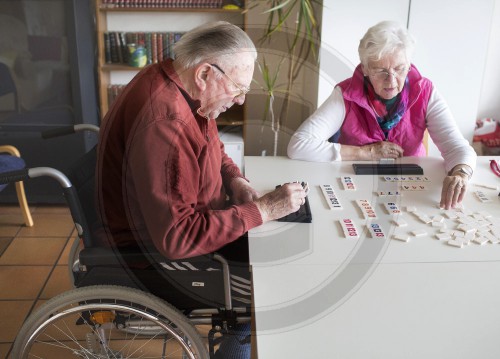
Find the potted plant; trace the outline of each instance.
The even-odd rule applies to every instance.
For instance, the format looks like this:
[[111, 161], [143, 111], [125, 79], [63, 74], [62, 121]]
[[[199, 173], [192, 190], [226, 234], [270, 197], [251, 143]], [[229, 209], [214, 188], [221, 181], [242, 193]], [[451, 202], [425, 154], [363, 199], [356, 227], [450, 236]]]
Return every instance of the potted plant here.
[[267, 96], [261, 126], [261, 134], [268, 125], [272, 132], [273, 140], [273, 155], [277, 156], [281, 133], [288, 128], [287, 122], [290, 115], [290, 106], [294, 99], [301, 101], [300, 91], [294, 89], [306, 63], [317, 66], [320, 37], [320, 30], [317, 14], [323, 5], [321, 0], [266, 0], [268, 1], [252, 2], [250, 8], [259, 12], [260, 16], [266, 15], [266, 21], [264, 26], [259, 28], [261, 32], [257, 42], [259, 53], [258, 67], [261, 78], [255, 80], [259, 88]]

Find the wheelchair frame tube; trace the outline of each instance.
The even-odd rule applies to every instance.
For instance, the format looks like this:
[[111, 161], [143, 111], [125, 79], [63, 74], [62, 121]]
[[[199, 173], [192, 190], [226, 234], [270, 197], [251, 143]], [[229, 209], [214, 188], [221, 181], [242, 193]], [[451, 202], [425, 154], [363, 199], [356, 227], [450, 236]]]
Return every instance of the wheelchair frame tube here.
[[43, 139], [47, 139], [62, 136], [69, 134], [74, 134], [74, 133], [87, 130], [97, 133], [99, 132], [99, 127], [95, 125], [89, 124], [76, 124], [78, 125], [60, 127], [43, 131], [41, 135]]
[[68, 205], [78, 233], [78, 236], [83, 239], [84, 246], [88, 248], [91, 244], [89, 236], [90, 235], [90, 231], [77, 195], [76, 190], [72, 185], [69, 179], [61, 172], [53, 168], [47, 167], [37, 167], [28, 169], [29, 178], [41, 177], [42, 176], [47, 176], [57, 180], [63, 189], [63, 193]]
[[213, 257], [215, 260], [219, 261], [222, 265], [223, 275], [224, 291], [225, 309], [228, 310], [232, 310], [231, 289], [230, 276], [230, 272], [228, 263], [226, 259], [220, 255], [216, 253], [215, 253]]

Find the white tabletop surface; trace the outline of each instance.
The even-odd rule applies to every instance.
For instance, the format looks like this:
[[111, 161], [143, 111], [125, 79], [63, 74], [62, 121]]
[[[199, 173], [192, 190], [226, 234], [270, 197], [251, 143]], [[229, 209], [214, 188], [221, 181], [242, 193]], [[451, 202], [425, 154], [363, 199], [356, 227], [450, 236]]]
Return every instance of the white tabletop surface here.
[[[282, 157], [245, 157], [246, 176], [255, 188], [264, 193], [283, 183], [293, 181], [307, 181], [311, 189], [309, 198], [313, 219], [311, 224], [271, 222], [249, 231], [250, 255], [253, 277], [257, 348], [259, 358], [471, 358], [500, 358], [500, 305], [500, 245], [488, 243], [481, 246], [473, 243], [463, 248], [455, 248], [434, 237], [440, 229], [424, 222], [405, 210], [408, 205], [432, 217], [446, 214], [438, 206], [444, 171], [443, 160], [436, 158], [403, 158], [401, 162], [421, 164], [429, 181], [389, 182], [381, 176], [354, 175], [351, 162], [321, 163], [295, 161]], [[500, 223], [500, 198], [497, 190], [474, 186], [473, 183], [500, 186], [500, 179], [489, 170], [489, 159], [500, 160], [498, 156], [480, 158], [463, 205], [466, 211], [488, 213]], [[343, 207], [342, 211], [329, 209], [320, 189], [323, 184], [331, 184]], [[346, 239], [338, 221], [344, 218], [352, 219], [361, 234], [359, 239]], [[376, 211], [377, 219], [365, 220], [356, 203], [356, 199], [367, 199]], [[365, 229], [371, 223], [379, 223], [387, 239], [372, 239]], [[412, 230], [425, 230], [427, 235], [401, 242], [390, 238], [396, 233], [411, 235]], [[402, 212], [397, 215], [388, 215], [382, 203], [394, 201]], [[343, 190], [341, 176], [352, 176], [357, 191]], [[400, 186], [408, 184], [424, 185], [427, 189], [420, 191], [403, 191]], [[380, 197], [377, 191], [401, 191], [402, 196]], [[491, 201], [482, 204], [474, 193], [481, 190]], [[408, 223], [408, 227], [397, 227], [393, 221], [400, 217]], [[454, 228], [459, 224], [454, 220], [445, 218], [447, 228]]]

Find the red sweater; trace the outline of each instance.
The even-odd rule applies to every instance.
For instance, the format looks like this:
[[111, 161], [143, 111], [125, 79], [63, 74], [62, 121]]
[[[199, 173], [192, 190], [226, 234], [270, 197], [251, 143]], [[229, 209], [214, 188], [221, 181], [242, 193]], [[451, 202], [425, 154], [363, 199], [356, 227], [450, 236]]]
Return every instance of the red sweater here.
[[228, 205], [226, 192], [232, 179], [242, 176], [238, 168], [225, 153], [214, 120], [209, 121], [195, 113], [200, 104], [184, 90], [170, 60], [144, 68], [131, 82], [117, 99], [103, 120], [99, 141], [96, 177], [99, 210], [109, 244], [121, 246], [153, 244], [162, 254], [171, 259], [184, 258], [213, 252], [238, 238], [251, 228], [263, 224], [257, 205], [252, 202], [241, 205]]

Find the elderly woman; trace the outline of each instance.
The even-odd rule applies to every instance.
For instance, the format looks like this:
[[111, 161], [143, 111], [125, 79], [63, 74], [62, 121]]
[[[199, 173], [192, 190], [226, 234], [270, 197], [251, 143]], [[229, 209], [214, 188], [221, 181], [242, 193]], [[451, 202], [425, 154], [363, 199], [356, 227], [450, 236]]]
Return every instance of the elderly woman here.
[[[411, 62], [411, 58], [414, 47], [414, 40], [405, 28], [394, 22], [384, 21], [370, 28], [361, 40], [358, 49], [361, 63], [357, 66], [352, 77], [340, 82], [334, 89], [331, 95], [297, 130], [292, 137], [288, 146], [288, 156], [293, 159], [324, 162], [346, 160], [378, 160], [382, 158], [397, 158], [403, 156], [425, 156], [426, 152], [422, 142], [426, 128], [444, 158], [447, 175], [444, 179], [440, 206], [447, 209], [456, 207], [463, 199], [467, 184], [475, 168], [476, 154], [460, 132], [446, 103], [431, 81], [421, 75]], [[334, 135], [338, 136], [338, 144], [329, 141]]]

